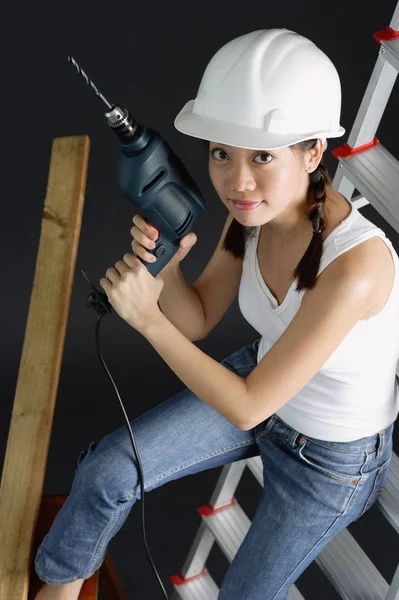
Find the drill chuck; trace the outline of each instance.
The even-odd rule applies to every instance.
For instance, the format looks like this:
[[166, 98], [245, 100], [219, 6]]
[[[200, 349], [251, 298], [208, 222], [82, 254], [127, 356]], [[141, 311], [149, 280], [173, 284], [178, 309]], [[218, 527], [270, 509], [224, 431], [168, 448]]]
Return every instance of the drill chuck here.
[[105, 112], [105, 117], [107, 118], [107, 122], [110, 128], [122, 139], [127, 140], [131, 138], [135, 135], [138, 128], [138, 124], [132, 117], [128, 111], [124, 109], [117, 105], [116, 105], [109, 111]]

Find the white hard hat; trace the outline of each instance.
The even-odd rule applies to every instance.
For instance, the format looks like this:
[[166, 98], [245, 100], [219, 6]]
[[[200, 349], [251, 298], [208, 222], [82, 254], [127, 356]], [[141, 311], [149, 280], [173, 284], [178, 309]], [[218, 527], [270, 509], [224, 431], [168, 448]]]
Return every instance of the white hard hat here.
[[346, 130], [339, 125], [341, 106], [341, 86], [337, 71], [330, 59], [310, 40], [292, 31], [285, 29], [256, 30], [232, 40], [219, 49], [209, 62], [202, 77], [196, 98], [187, 102], [175, 119], [174, 124], [179, 132], [195, 137], [247, 149], [276, 149], [314, 138], [333, 138], [343, 136]]

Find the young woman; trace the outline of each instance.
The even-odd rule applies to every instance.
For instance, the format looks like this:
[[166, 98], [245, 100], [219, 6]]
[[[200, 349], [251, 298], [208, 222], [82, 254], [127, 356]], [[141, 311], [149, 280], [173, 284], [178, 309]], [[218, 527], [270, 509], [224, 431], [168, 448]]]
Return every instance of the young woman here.
[[[333, 188], [322, 160], [327, 138], [341, 137], [345, 131], [339, 124], [342, 97], [338, 75], [329, 58], [310, 41], [287, 29], [255, 30], [228, 43], [217, 52], [205, 70], [196, 99], [188, 102], [176, 118], [176, 129], [206, 142], [211, 180], [228, 213], [220, 241], [207, 267], [192, 287], [185, 282], [178, 264], [197, 240], [193, 231], [181, 240], [181, 248], [155, 279], [135, 256], [127, 253], [100, 281], [118, 315], [144, 335], [187, 388], [131, 422], [142, 463], [146, 492], [172, 480], [260, 454], [264, 467], [264, 486], [252, 524], [222, 583], [218, 600], [285, 600], [291, 585], [334, 536], [370, 509], [384, 487], [392, 451], [393, 425], [399, 410], [395, 369], [399, 350], [399, 322], [396, 315], [399, 298], [398, 257], [386, 235]], [[82, 583], [100, 567], [111, 539], [120, 529], [140, 494], [136, 461], [125, 425], [85, 449], [80, 456], [70, 495], [34, 559], [37, 573], [45, 583], [37, 600], [77, 600]], [[205, 337], [221, 319], [237, 294], [242, 314], [261, 336], [218, 363], [192, 343]], [[134, 219], [132, 250], [146, 260], [158, 233], [137, 214]]]

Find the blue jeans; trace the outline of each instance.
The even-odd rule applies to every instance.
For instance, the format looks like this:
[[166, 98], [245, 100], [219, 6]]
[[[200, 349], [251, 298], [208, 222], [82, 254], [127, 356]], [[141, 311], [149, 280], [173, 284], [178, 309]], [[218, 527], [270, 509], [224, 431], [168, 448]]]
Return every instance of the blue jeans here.
[[[311, 438], [290, 427], [274, 414], [251, 430], [240, 430], [187, 388], [130, 422], [142, 465], [146, 492], [179, 478], [237, 461], [260, 455], [264, 466], [264, 487], [260, 489], [260, 500], [249, 530], [226, 574], [220, 589], [219, 600], [285, 600], [290, 587], [332, 538], [367, 511], [379, 496], [384, 486], [392, 453], [393, 424], [372, 436], [348, 442], [332, 442]], [[123, 525], [131, 509], [140, 495], [140, 481], [126, 424], [99, 441], [93, 442], [80, 454], [70, 494], [38, 550], [35, 560], [35, 568], [40, 579], [50, 584], [65, 584], [80, 578], [88, 579], [101, 565], [110, 541]], [[224, 366], [242, 377], [247, 377], [257, 363], [258, 338], [221, 361]]]

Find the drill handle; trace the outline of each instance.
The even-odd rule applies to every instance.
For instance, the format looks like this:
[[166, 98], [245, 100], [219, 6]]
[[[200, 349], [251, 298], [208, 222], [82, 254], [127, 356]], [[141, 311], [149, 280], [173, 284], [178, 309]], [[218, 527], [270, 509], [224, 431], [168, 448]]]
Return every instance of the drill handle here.
[[[156, 247], [153, 249], [146, 249], [146, 251], [155, 256], [157, 260], [153, 263], [148, 262], [138, 256], [137, 257], [147, 269], [154, 278], [167, 264], [178, 250], [180, 246], [180, 240], [178, 239], [173, 241], [169, 238], [163, 236], [161, 231], [159, 231], [159, 235], [156, 241]], [[145, 221], [149, 223], [148, 219], [144, 217]]]

